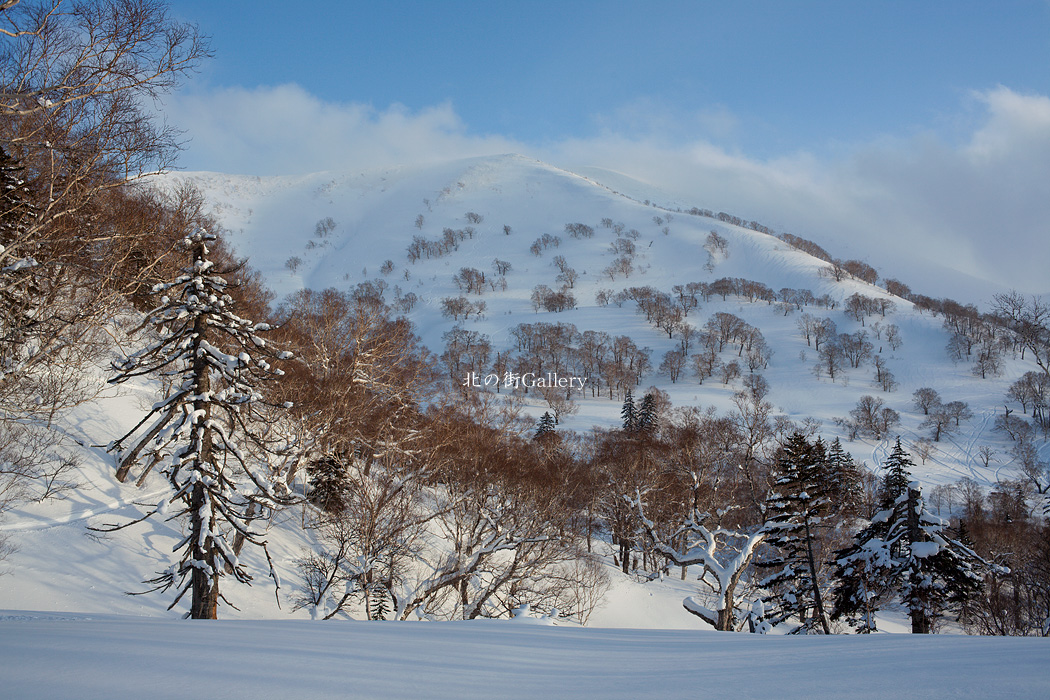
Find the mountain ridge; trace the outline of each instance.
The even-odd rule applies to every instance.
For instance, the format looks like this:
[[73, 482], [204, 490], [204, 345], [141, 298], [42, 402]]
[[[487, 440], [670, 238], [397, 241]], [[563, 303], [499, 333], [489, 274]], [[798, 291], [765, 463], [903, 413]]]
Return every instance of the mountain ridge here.
[[[860, 395], [874, 393], [904, 415], [903, 432], [913, 440], [924, 434], [910, 410], [910, 392], [925, 385], [942, 386], [991, 412], [1022, 365], [1008, 367], [1002, 377], [980, 382], [971, 377], [968, 365], [951, 364], [943, 350], [950, 337], [935, 319], [882, 288], [851, 277], [837, 281], [827, 275], [827, 263], [771, 235], [709, 217], [658, 205], [587, 177], [515, 153], [360, 173], [325, 174], [266, 180], [267, 195], [244, 196], [259, 179], [188, 173], [181, 176], [199, 185], [240, 253], [247, 254], [280, 298], [303, 287], [349, 289], [380, 278], [396, 294], [416, 294], [418, 302], [408, 315], [429, 348], [440, 353], [444, 334], [459, 324], [490, 338], [495, 351], [512, 347], [511, 331], [523, 323], [571, 323], [579, 330], [607, 330], [628, 335], [650, 350], [652, 366], [638, 390], [652, 383], [669, 392], [676, 405], [710, 404], [729, 411], [734, 382], [719, 390], [688, 378], [672, 383], [657, 370], [662, 358], [678, 341], [648, 324], [633, 308], [634, 302], [598, 306], [597, 293], [647, 285], [668, 294], [674, 286], [725, 278], [757, 280], [773, 290], [800, 288], [833, 298], [838, 308], [818, 310], [837, 322], [840, 331], [869, 333], [872, 341], [880, 341], [864, 322], [847, 319], [841, 306], [851, 294], [892, 300], [897, 309], [881, 323], [897, 323], [906, 343], [900, 352], [876, 343], [900, 383], [899, 390], [886, 394], [870, 381], [868, 366], [835, 382], [813, 378], [814, 351], [797, 335], [797, 313], [818, 311], [808, 307], [787, 315], [771, 310], [772, 303], [741, 302], [735, 295], [707, 304], [688, 321], [699, 328], [714, 311], [732, 313], [761, 329], [776, 353], [768, 372], [774, 402], [796, 421], [811, 414], [835, 433], [834, 419], [845, 416]], [[557, 288], [556, 255], [579, 274], [572, 291], [577, 305], [560, 313], [536, 312], [530, 296], [539, 284]], [[452, 279], [459, 269], [472, 268], [490, 274], [495, 257], [511, 262], [506, 290], [485, 289], [483, 295], [464, 294]], [[477, 229], [444, 254], [408, 262], [405, 249], [415, 237], [436, 241], [445, 230], [460, 231]], [[460, 321], [441, 317], [442, 300], [461, 296], [487, 305], [483, 317]], [[581, 429], [617, 421], [617, 411], [580, 401], [580, 415], [569, 419], [569, 427]], [[606, 266], [618, 258], [608, 248], [633, 233], [632, 275], [605, 275]], [[712, 231], [725, 238], [729, 255], [713, 255], [703, 247]], [[594, 229], [593, 238], [573, 238], [564, 228], [578, 221]], [[336, 224], [324, 239], [314, 235], [314, 225], [327, 216]], [[544, 236], [560, 241], [530, 254], [528, 250]], [[879, 447], [853, 451], [860, 458], [870, 460]], [[394, 269], [383, 275], [379, 268], [389, 259]], [[286, 264], [295, 257], [302, 261], [295, 271]], [[469, 224], [467, 214], [481, 216], [481, 223]]]

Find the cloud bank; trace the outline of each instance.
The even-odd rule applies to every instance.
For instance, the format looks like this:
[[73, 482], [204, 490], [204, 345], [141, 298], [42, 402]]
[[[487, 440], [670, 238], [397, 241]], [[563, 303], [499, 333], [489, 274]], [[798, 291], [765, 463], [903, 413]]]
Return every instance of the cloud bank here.
[[[571, 169], [589, 165], [618, 171], [662, 188], [687, 204], [726, 211], [810, 238], [843, 257], [864, 257], [887, 276], [902, 278], [920, 292], [986, 302], [991, 292], [1012, 287], [1028, 293], [1050, 293], [1050, 97], [1022, 94], [1003, 86], [970, 95], [969, 111], [959, 110], [970, 123], [953, 143], [931, 131], [839, 149], [833, 159], [802, 152], [761, 160], [730, 151], [707, 140], [686, 138], [681, 124], [657, 114], [648, 116], [637, 102], [598, 123], [597, 135], [544, 144], [524, 144], [501, 136], [473, 134], [449, 103], [412, 113], [396, 105], [380, 111], [368, 105], [326, 103], [293, 84], [249, 90], [238, 88], [174, 97], [165, 108], [166, 119], [186, 130], [190, 141], [185, 166], [194, 169], [261, 175], [352, 169], [358, 171], [404, 163], [419, 163], [515, 151]], [[710, 125], [693, 133], [739, 128], [737, 119], [721, 106], [694, 116], [694, 122]]]
[[364, 170], [403, 163], [421, 163], [511, 151], [517, 147], [501, 137], [471, 136], [448, 102], [414, 113], [397, 104], [380, 111], [369, 105], [327, 103], [294, 84], [253, 89], [229, 88], [207, 93], [179, 95], [169, 99], [162, 110], [166, 119], [186, 132], [187, 152], [185, 160], [191, 169], [250, 175], [293, 175], [329, 170]]

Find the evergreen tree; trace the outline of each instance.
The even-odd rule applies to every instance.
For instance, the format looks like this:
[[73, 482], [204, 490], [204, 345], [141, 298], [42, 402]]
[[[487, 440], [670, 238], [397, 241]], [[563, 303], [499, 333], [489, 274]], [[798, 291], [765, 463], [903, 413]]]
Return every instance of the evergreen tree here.
[[840, 440], [837, 436], [827, 449], [826, 461], [827, 483], [827, 492], [834, 513], [849, 518], [856, 517], [860, 511], [861, 497], [861, 474], [857, 464], [852, 457], [842, 448]]
[[328, 454], [314, 460], [307, 468], [311, 488], [309, 497], [310, 501], [326, 512], [332, 514], [338, 514], [345, 510], [347, 503], [347, 497], [351, 487], [347, 473], [346, 462], [337, 456]]
[[893, 594], [898, 596], [910, 613], [913, 633], [930, 633], [935, 620], [946, 611], [957, 607], [979, 590], [981, 581], [977, 570], [986, 563], [969, 547], [952, 537], [945, 522], [927, 510], [918, 482], [911, 482], [908, 467], [914, 466], [898, 439], [887, 463], [882, 498], [882, 509], [856, 537], [852, 546], [838, 553], [835, 617], [845, 617], [862, 632], [875, 631], [874, 612]]
[[906, 493], [910, 477], [908, 467], [914, 465], [902, 447], [899, 436], [885, 466], [886, 472], [880, 492], [880, 509], [867, 526], [857, 533], [851, 546], [836, 553], [836, 585], [833, 618], [845, 617], [848, 623], [862, 633], [876, 632], [875, 612], [888, 601], [895, 587], [895, 557], [899, 556], [900, 540], [891, 538], [890, 527], [894, 505], [900, 496]]
[[30, 200], [30, 191], [23, 178], [24, 166], [0, 146], [0, 260], [4, 263], [0, 267], [6, 271], [14, 266], [17, 261], [13, 256], [18, 252], [15, 248], [26, 235], [29, 219], [35, 210]]
[[386, 586], [381, 582], [373, 582], [367, 586], [366, 592], [367, 616], [369, 620], [387, 620], [392, 611], [390, 592]]
[[28, 188], [22, 178], [24, 167], [0, 147], [0, 376], [19, 370], [14, 358], [19, 351], [34, 318], [33, 310], [38, 302], [40, 290], [36, 277], [36, 264], [32, 256], [35, 248], [27, 238], [27, 229], [34, 212]]
[[775, 625], [793, 617], [801, 623], [792, 632], [820, 632], [831, 634], [821, 588], [821, 563], [820, 531], [831, 510], [831, 502], [827, 495], [826, 460], [824, 445], [819, 439], [811, 445], [802, 434], [795, 432], [783, 446], [776, 467], [776, 481], [767, 498], [767, 529], [770, 534], [766, 542], [776, 550], [773, 556], [759, 564], [775, 571], [760, 584], [773, 592], [764, 600], [768, 605], [764, 616]]
[[893, 538], [890, 529], [894, 507], [900, 497], [906, 494], [910, 476], [909, 468], [914, 466], [901, 444], [899, 435], [884, 468], [886, 472], [880, 492], [879, 510], [867, 526], [857, 533], [851, 546], [836, 553], [836, 585], [833, 618], [844, 617], [859, 633], [876, 632], [875, 612], [889, 600], [895, 588], [896, 567], [902, 543], [899, 537]]
[[[290, 353], [274, 352], [259, 333], [270, 329], [267, 324], [257, 324], [234, 315], [226, 280], [217, 274], [207, 255], [214, 236], [201, 230], [184, 240], [192, 264], [175, 280], [155, 286], [155, 291], [164, 294], [160, 306], [147, 314], [145, 323], [157, 329], [158, 340], [113, 366], [117, 373], [110, 383], [120, 383], [145, 375], [172, 380], [168, 394], [128, 433], [110, 445], [110, 451], [120, 451], [118, 479], [124, 482], [130, 469], [144, 453], [152, 456], [151, 466], [168, 457], [160, 467], [169, 485], [170, 495], [145, 518], [159, 512], [188, 521], [188, 535], [177, 545], [178, 563], [149, 581], [154, 590], [177, 589], [170, 609], [191, 591], [190, 618], [215, 618], [220, 597], [219, 582], [229, 572], [238, 582], [247, 583], [252, 579], [236, 556], [237, 544], [229, 541], [230, 536], [262, 547], [269, 563], [269, 574], [277, 584], [278, 579], [261, 533], [251, 526], [261, 511], [292, 502], [282, 475], [265, 463], [277, 447], [262, 437], [258, 427], [272, 422], [272, 416], [262, 416], [261, 384], [284, 373], [269, 364], [275, 359], [289, 359]], [[173, 513], [167, 513], [170, 504], [177, 505]]]
[[654, 396], [650, 393], [644, 394], [644, 396], [637, 413], [636, 428], [638, 432], [648, 435], [654, 435], [658, 427], [658, 419]]
[[626, 390], [625, 398], [621, 412], [622, 422], [622, 428], [624, 432], [633, 433], [637, 429], [638, 419], [636, 408], [634, 402], [630, 389]]
[[886, 471], [880, 496], [880, 505], [882, 509], [890, 508], [902, 495], [906, 494], [911, 478], [911, 469], [915, 467], [907, 452], [902, 448], [900, 437], [897, 436], [895, 445], [884, 466]]
[[0, 243], [8, 247], [25, 229], [25, 216], [33, 211], [29, 200], [29, 190], [23, 178], [24, 166], [15, 158], [9, 155], [5, 149], [0, 146], [0, 204]]
[[834, 603], [831, 619], [845, 618], [848, 624], [859, 633], [871, 633], [877, 631], [875, 614], [888, 600], [892, 591], [891, 586], [892, 562], [885, 539], [886, 521], [877, 518], [855, 536], [854, 542], [850, 547], [836, 552]]
[[934, 620], [948, 610], [957, 610], [981, 590], [982, 579], [979, 570], [987, 565], [972, 549], [953, 537], [947, 522], [927, 510], [917, 482], [913, 482], [909, 488], [906, 500], [906, 535], [909, 545], [902, 572], [900, 594], [910, 613], [913, 633], [931, 633]]
[[555, 433], [555, 420], [550, 412], [544, 412], [538, 422], [534, 439], [540, 441], [546, 437]]

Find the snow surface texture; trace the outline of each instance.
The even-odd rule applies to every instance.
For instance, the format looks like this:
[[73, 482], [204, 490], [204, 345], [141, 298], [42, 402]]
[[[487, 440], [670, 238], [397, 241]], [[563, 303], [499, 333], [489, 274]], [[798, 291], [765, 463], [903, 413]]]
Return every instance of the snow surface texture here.
[[192, 687], [200, 697], [235, 699], [421, 698], [467, 700], [474, 698], [685, 698], [712, 697], [793, 699], [847, 697], [856, 700], [894, 698], [952, 699], [1041, 698], [1050, 697], [1049, 640], [945, 636], [915, 637], [888, 635], [787, 638], [668, 630], [595, 630], [527, 625], [514, 622], [427, 623], [321, 623], [302, 621], [227, 621], [222, 624], [0, 612], [0, 687], [5, 698], [38, 699], [185, 698]]

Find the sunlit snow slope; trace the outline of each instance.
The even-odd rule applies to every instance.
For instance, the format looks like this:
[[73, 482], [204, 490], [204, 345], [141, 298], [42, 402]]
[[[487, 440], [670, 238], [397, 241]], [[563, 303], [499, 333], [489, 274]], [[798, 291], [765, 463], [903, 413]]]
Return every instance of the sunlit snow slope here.
[[[516, 154], [373, 172], [322, 173], [294, 178], [261, 178], [185, 172], [169, 177], [199, 186], [240, 254], [247, 256], [280, 297], [303, 287], [351, 289], [358, 283], [382, 277], [392, 300], [396, 287], [421, 299], [409, 315], [428, 346], [440, 354], [443, 336], [456, 322], [441, 315], [440, 299], [461, 294], [452, 277], [464, 266], [490, 274], [496, 257], [511, 263], [507, 288], [469, 297], [488, 305], [483, 318], [458, 323], [490, 336], [495, 349], [514, 348], [510, 330], [520, 323], [572, 323], [581, 331], [590, 329], [628, 335], [651, 350], [653, 368], [639, 389], [654, 385], [668, 392], [676, 405], [714, 406], [727, 411], [740, 380], [726, 385], [710, 379], [700, 385], [687, 369], [675, 384], [656, 371], [664, 354], [679, 342], [646, 323], [632, 302], [599, 308], [594, 298], [598, 291], [648, 285], [670, 294], [673, 285], [735, 277], [760, 281], [774, 290], [800, 288], [841, 301], [854, 293], [893, 299], [895, 311], [886, 318], [867, 319], [899, 326], [904, 345], [895, 351], [865, 327], [900, 387], [888, 394], [875, 385], [870, 361], [835, 382], [814, 377], [815, 352], [798, 333], [796, 312], [786, 316], [767, 303], [714, 296], [687, 318], [698, 329], [717, 311], [733, 313], [760, 329], [775, 353], [764, 375], [771, 387], [770, 399], [781, 414], [793, 419], [818, 418], [829, 438], [838, 431], [831, 421], [848, 413], [861, 395], [872, 394], [903, 415], [899, 431], [906, 443], [926, 433], [917, 428], [923, 417], [912, 407], [912, 391], [925, 385], [938, 389], [944, 401], [966, 401], [975, 415], [957, 434], [939, 443], [937, 452], [915, 475], [932, 485], [968, 476], [988, 484], [1013, 473], [1006, 452], [1010, 443], [990, 429], [1010, 383], [1034, 365], [1008, 359], [1001, 377], [975, 379], [969, 363], [952, 364], [944, 348], [950, 337], [938, 318], [919, 314], [910, 303], [856, 279], [837, 282], [819, 273], [827, 265], [772, 236], [688, 213], [688, 203], [658, 200], [660, 191], [617, 174], [615, 188]], [[534, 312], [529, 298], [536, 284], [557, 288], [554, 257], [559, 255], [580, 274], [573, 290], [579, 307], [560, 313]], [[414, 235], [437, 240], [445, 228], [462, 229], [471, 225], [477, 232], [447, 256], [409, 262], [406, 251]], [[609, 248], [618, 234], [599, 224], [604, 218], [638, 232], [633, 274], [613, 280], [601, 272], [617, 257]], [[580, 430], [618, 420], [619, 403], [586, 398], [561, 427]], [[860, 330], [863, 325], [846, 317], [841, 305], [833, 311], [809, 306], [805, 312], [834, 320], [841, 334]], [[886, 453], [886, 445], [862, 440], [846, 444], [856, 457], [873, 465]], [[728, 253], [711, 259], [703, 244], [712, 230], [728, 240]], [[595, 228], [593, 239], [575, 239], [566, 234], [565, 225], [578, 222]], [[560, 244], [534, 256], [529, 247], [544, 234], [560, 237]], [[985, 469], [974, 453], [981, 444], [998, 449], [999, 457]], [[330, 217], [335, 228], [325, 239], [315, 236], [316, 223]], [[469, 224], [467, 212], [483, 216], [482, 224]], [[395, 268], [384, 276], [379, 270], [387, 259]], [[293, 271], [285, 264], [294, 257], [303, 262]], [[879, 270], [885, 277], [895, 277], [895, 270]], [[904, 280], [921, 290], [921, 280]]]
[[[198, 185], [240, 254], [246, 255], [280, 297], [304, 287], [348, 289], [379, 277], [387, 283], [386, 295], [415, 293], [420, 301], [409, 314], [427, 345], [440, 353], [444, 335], [456, 322], [441, 315], [441, 298], [460, 295], [452, 276], [465, 266], [491, 274], [494, 258], [511, 263], [506, 287], [469, 298], [487, 303], [484, 317], [458, 323], [490, 336], [495, 348], [513, 348], [510, 330], [520, 323], [558, 322], [630, 337], [652, 350], [653, 367], [678, 342], [647, 323], [631, 302], [598, 306], [596, 292], [649, 285], [668, 293], [673, 285], [735, 276], [760, 281], [772, 289], [803, 288], [841, 300], [856, 292], [886, 298], [886, 291], [857, 281], [836, 282], [818, 273], [825, 264], [765, 234], [664, 207], [657, 192], [619, 177], [614, 188], [527, 158], [510, 155], [364, 173], [352, 171], [287, 178], [263, 178], [184, 172], [167, 177], [165, 187], [184, 180]], [[8, 514], [1, 524], [19, 550], [0, 565], [0, 608], [167, 616], [168, 595], [126, 596], [145, 587], [138, 583], [169, 564], [168, 552], [182, 534], [178, 524], [155, 520], [104, 536], [86, 531], [85, 526], [125, 521], [157, 503], [161, 485], [147, 481], [143, 488], [114, 483], [112, 457], [101, 447], [127, 430], [156, 397], [149, 385], [106, 390], [104, 399], [60, 419], [69, 449], [81, 459], [75, 478], [81, 487], [60, 501], [29, 505]], [[760, 329], [774, 352], [765, 375], [776, 412], [797, 421], [810, 416], [820, 421], [824, 437], [844, 436], [833, 420], [848, 413], [863, 394], [878, 396], [902, 415], [899, 431], [906, 444], [927, 433], [910, 397], [917, 387], [934, 386], [945, 401], [967, 401], [973, 413], [914, 474], [929, 487], [970, 476], [987, 486], [1018, 473], [1008, 456], [1008, 439], [992, 430], [1009, 384], [1033, 365], [1008, 357], [1001, 377], [974, 378], [968, 363], [952, 364], [944, 350], [949, 338], [939, 319], [920, 314], [902, 298], [887, 319], [868, 319], [899, 325], [903, 344], [896, 350], [871, 337], [900, 384], [891, 394], [874, 385], [871, 362], [832, 381], [814, 376], [815, 354], [797, 331], [798, 312], [786, 316], [774, 305], [714, 295], [687, 318], [697, 328], [718, 311], [734, 313]], [[688, 585], [672, 581], [644, 585], [614, 576], [614, 588], [591, 622], [598, 626], [703, 627], [680, 607]], [[241, 611], [224, 611], [225, 617], [288, 617], [288, 592], [296, 587], [294, 560], [309, 543], [294, 522], [302, 515], [292, 510], [271, 528], [269, 538], [277, 566], [286, 578], [279, 609], [272, 585], [262, 577], [253, 587], [229, 587], [228, 594]], [[729, 408], [740, 379], [725, 384], [713, 377], [700, 384], [687, 370], [675, 384], [655, 370], [644, 376], [639, 393], [652, 384], [668, 392], [675, 405]], [[580, 274], [573, 290], [578, 307], [561, 313], [534, 312], [529, 297], [537, 284], [557, 288], [556, 254]], [[584, 393], [558, 430], [585, 430], [618, 422], [620, 402]], [[414, 236], [438, 239], [445, 228], [477, 230], [447, 256], [408, 262], [407, 249]], [[632, 275], [611, 279], [602, 272], [612, 261], [616, 229], [600, 225], [603, 219], [638, 233]], [[858, 458], [874, 466], [887, 454], [887, 442], [861, 438], [843, 443]], [[832, 317], [841, 333], [862, 328], [838, 309], [806, 308], [812, 315]], [[712, 230], [727, 240], [727, 253], [710, 257], [703, 244]], [[595, 228], [593, 238], [573, 239], [564, 226], [579, 222]], [[535, 256], [529, 249], [544, 233], [561, 240]], [[985, 467], [976, 452], [983, 444], [995, 449], [995, 458]], [[330, 218], [336, 223], [326, 236], [316, 236], [317, 223]], [[255, 551], [245, 553], [255, 573], [266, 570]], [[98, 381], [104, 384], [106, 358], [100, 358]], [[528, 409], [537, 417], [545, 407], [533, 401]], [[480, 223], [467, 222], [468, 211], [483, 217]], [[293, 257], [302, 260], [292, 271], [286, 263]], [[724, 360], [734, 359], [736, 350], [725, 350]], [[380, 272], [387, 259], [394, 269]]]

